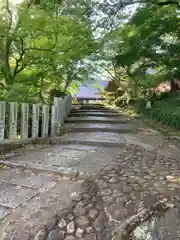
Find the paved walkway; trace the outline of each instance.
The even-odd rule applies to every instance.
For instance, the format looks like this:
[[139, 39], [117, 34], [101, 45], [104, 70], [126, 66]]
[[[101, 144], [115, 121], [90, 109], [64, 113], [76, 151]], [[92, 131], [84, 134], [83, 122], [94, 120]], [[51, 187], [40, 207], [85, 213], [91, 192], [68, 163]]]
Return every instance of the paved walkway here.
[[[31, 239], [40, 240], [83, 240], [96, 240], [125, 239], [120, 235], [129, 233], [143, 220], [147, 219], [159, 208], [165, 209], [169, 203], [176, 204], [177, 208], [169, 210], [168, 217], [160, 220], [155, 218], [148, 225], [143, 227], [143, 233], [146, 232], [144, 240], [178, 239], [178, 232], [180, 224], [179, 218], [180, 174], [180, 165], [179, 160], [180, 152], [176, 146], [164, 140], [162, 136], [157, 132], [144, 126], [140, 120], [131, 118], [123, 113], [115, 112], [98, 105], [86, 105], [79, 109], [73, 109], [67, 120], [65, 126], [67, 133], [54, 139], [54, 144], [46, 148], [28, 152], [7, 160], [1, 160], [0, 177], [0, 239], [13, 240], [27, 240]], [[142, 229], [138, 228], [129, 239], [137, 239]]]

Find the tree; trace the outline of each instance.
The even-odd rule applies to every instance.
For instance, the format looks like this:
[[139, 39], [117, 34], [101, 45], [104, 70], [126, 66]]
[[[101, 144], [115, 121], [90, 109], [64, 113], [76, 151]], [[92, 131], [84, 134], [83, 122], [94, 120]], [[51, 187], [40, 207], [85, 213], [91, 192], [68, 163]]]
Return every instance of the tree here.
[[[83, 22], [77, 14], [76, 18], [70, 14], [65, 15], [65, 9], [68, 10], [57, 1], [57, 5], [49, 1], [42, 1], [39, 3], [38, 1], [23, 2], [19, 5], [13, 6], [10, 2], [10, 0], [6, 0], [1, 7], [2, 9], [0, 17], [0, 67], [1, 87], [7, 90], [17, 83], [28, 85], [29, 89], [33, 89], [34, 93], [43, 96], [43, 92], [47, 92], [52, 88], [62, 88], [66, 85], [65, 90], [71, 82], [70, 80], [71, 76], [69, 70], [74, 64], [82, 60], [96, 51], [96, 44], [93, 37], [91, 28], [88, 22]], [[56, 14], [62, 9], [63, 9], [62, 14]]]
[[[179, 63], [178, 59], [179, 55], [179, 27], [178, 14], [175, 6], [170, 7], [168, 6], [161, 8], [157, 8], [155, 5], [147, 4], [138, 8], [136, 12], [127, 23], [117, 28], [108, 35], [106, 43], [112, 50], [111, 58], [115, 60], [117, 68], [123, 69], [128, 77], [129, 85], [133, 90], [134, 95], [138, 95], [141, 87], [148, 89], [155, 87], [161, 82], [166, 80], [170, 80], [176, 71], [176, 76], [178, 76]], [[157, 71], [153, 77], [146, 74], [148, 68], [152, 68]]]

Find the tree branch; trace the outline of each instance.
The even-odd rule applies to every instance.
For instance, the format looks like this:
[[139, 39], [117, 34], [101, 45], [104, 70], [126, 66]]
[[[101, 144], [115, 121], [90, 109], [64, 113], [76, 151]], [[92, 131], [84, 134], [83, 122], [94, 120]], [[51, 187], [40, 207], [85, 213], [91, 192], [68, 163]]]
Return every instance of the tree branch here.
[[169, 0], [164, 2], [159, 2], [157, 3], [159, 7], [160, 6], [173, 5], [177, 5], [180, 9], [180, 5], [177, 1], [173, 0]]
[[25, 67], [22, 65], [20, 68], [20, 63], [22, 60], [25, 53], [24, 44], [22, 37], [20, 37], [21, 47], [20, 53], [20, 57], [17, 59], [16, 60], [16, 64], [13, 74], [13, 79], [16, 75], [17, 74], [22, 71]]
[[60, 50], [46, 49], [35, 47], [30, 47], [28, 48], [24, 48], [25, 51], [34, 51], [32, 50], [39, 51], [50, 52], [54, 54], [59, 53], [66, 53], [74, 47], [70, 47], [64, 50]]
[[148, 208], [144, 208], [136, 213], [137, 214], [133, 215], [127, 219], [122, 223], [120, 225], [115, 231], [114, 236], [112, 239], [115, 240], [122, 240], [128, 238], [129, 236], [134, 230], [137, 226], [147, 221], [157, 212], [166, 212], [168, 209], [176, 207], [173, 204], [169, 203], [168, 203], [167, 199], [163, 199], [165, 200], [157, 201], [152, 207]]
[[6, 9], [9, 16], [9, 25], [8, 28], [10, 32], [12, 25], [12, 13], [9, 6], [9, 0], [6, 0]]

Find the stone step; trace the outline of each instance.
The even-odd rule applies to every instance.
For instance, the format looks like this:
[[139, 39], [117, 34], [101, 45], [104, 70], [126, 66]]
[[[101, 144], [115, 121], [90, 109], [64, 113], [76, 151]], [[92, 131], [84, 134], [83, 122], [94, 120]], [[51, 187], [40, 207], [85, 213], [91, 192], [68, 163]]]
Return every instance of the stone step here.
[[116, 116], [116, 118], [100, 116], [101, 117], [89, 116], [82, 116], [78, 117], [71, 117], [66, 119], [65, 123], [82, 123], [86, 122], [91, 123], [98, 123], [100, 124], [105, 123], [103, 124], [107, 123], [108, 125], [108, 123], [117, 124], [124, 124], [128, 122], [129, 120], [130, 122], [130, 118], [117, 118]]
[[89, 116], [102, 117], [100, 116], [107, 117], [116, 117], [114, 118], [118, 117], [123, 116], [122, 114], [113, 112], [109, 112], [105, 111], [105, 112], [96, 111], [90, 112], [92, 111], [79, 111], [75, 112], [77, 111], [73, 112], [73, 111], [67, 116], [70, 117], [76, 117], [85, 116]]
[[74, 112], [93, 112], [91, 113], [96, 112], [103, 112], [110, 113], [108, 112], [112, 113], [116, 112], [115, 113], [117, 112], [114, 110], [109, 109], [105, 108], [101, 109], [81, 109], [79, 106], [78, 108], [72, 107], [71, 112], [71, 113]]
[[71, 133], [65, 134], [60, 138], [58, 138], [58, 141], [55, 137], [54, 141], [60, 144], [78, 144], [82, 145], [99, 146], [120, 146], [121, 142], [123, 144], [125, 144], [126, 141], [125, 134], [121, 134], [109, 132], [89, 132], [88, 135], [85, 131], [83, 134], [83, 132], [81, 133]]
[[100, 110], [103, 109], [107, 109], [105, 106], [101, 105], [96, 105], [88, 104], [84, 104], [82, 105], [74, 105], [74, 107], [79, 107], [81, 109], [93, 109], [91, 110], [96, 109]]
[[105, 124], [101, 123], [97, 124], [84, 123], [78, 124], [80, 123], [67, 123], [64, 125], [64, 129], [74, 133], [81, 132], [106, 132], [123, 133], [128, 133], [136, 131], [135, 127], [132, 126], [132, 123], [131, 125], [125, 124]]
[[[153, 150], [157, 147], [157, 142], [154, 144], [148, 142], [148, 141], [144, 142], [144, 139], [139, 138], [136, 133], [132, 134], [123, 133], [105, 132], [101, 132], [97, 131], [99, 132], [89, 132], [87, 135], [87, 132], [68, 133], [59, 138], [59, 137], [52, 139], [52, 145], [53, 143], [60, 144], [62, 148], [62, 146], [71, 145], [83, 145], [92, 147], [94, 146], [99, 147], [103, 146], [104, 147], [123, 147], [127, 144], [134, 144], [142, 147], [146, 149]], [[159, 143], [159, 138], [157, 140]]]
[[74, 103], [73, 106], [89, 106], [93, 108], [94, 107], [102, 107], [103, 105], [103, 107], [105, 106], [101, 103]]

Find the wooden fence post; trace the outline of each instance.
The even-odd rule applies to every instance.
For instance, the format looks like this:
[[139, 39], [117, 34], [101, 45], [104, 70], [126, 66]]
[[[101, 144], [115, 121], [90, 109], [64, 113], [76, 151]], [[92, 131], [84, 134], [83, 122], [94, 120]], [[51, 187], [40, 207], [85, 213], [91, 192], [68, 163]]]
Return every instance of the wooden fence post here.
[[32, 107], [32, 138], [38, 138], [39, 128], [39, 104], [33, 104]]
[[22, 139], [26, 139], [28, 138], [28, 134], [29, 120], [29, 104], [25, 103], [22, 103], [21, 106], [21, 135]]
[[57, 116], [56, 115], [56, 109], [55, 105], [52, 105], [51, 108], [51, 136], [55, 136], [57, 132], [56, 121]]
[[10, 102], [9, 104], [10, 108], [9, 119], [9, 139], [13, 140], [16, 139], [17, 139], [17, 103], [15, 102]]
[[6, 102], [2, 101], [0, 103], [0, 141], [3, 141], [4, 139], [5, 125], [5, 115], [6, 111], [5, 113]]
[[46, 137], [48, 136], [49, 128], [49, 105], [43, 105], [42, 108], [42, 137]]
[[56, 120], [56, 127], [57, 131], [56, 129], [56, 134], [60, 134], [61, 126], [61, 116], [62, 112], [61, 110], [62, 98], [56, 97], [54, 99], [55, 110]]

